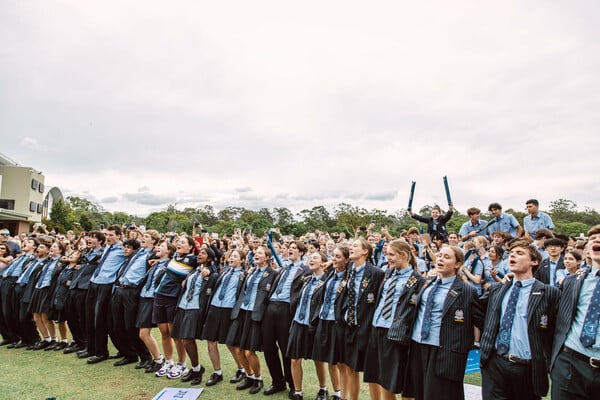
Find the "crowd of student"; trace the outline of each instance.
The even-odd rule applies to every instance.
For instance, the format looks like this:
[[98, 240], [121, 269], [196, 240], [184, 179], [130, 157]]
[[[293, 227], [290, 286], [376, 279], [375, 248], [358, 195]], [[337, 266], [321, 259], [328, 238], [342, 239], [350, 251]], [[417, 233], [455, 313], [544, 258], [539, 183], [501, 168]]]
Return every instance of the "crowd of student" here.
[[[434, 207], [431, 217], [412, 216], [427, 225], [427, 235], [413, 227], [396, 239], [384, 228], [375, 233], [373, 226], [357, 228], [355, 239], [333, 238], [324, 233], [311, 233], [299, 238], [276, 235], [272, 229], [264, 238], [236, 232], [221, 239], [206, 235], [168, 234], [113, 225], [101, 231], [50, 235], [36, 233], [13, 238], [7, 230], [0, 230], [0, 330], [5, 348], [70, 352], [92, 365], [115, 357], [115, 367], [134, 363], [136, 369], [152, 375], [200, 385], [207, 370], [199, 362], [197, 340], [205, 340], [213, 371], [204, 384], [209, 387], [224, 381], [218, 343], [226, 346], [237, 367], [228, 382], [252, 394], [270, 395], [287, 390], [290, 399], [303, 399], [303, 360], [313, 360], [319, 387], [316, 400], [358, 399], [361, 380], [368, 383], [371, 399], [415, 398], [420, 399], [464, 399], [463, 381], [467, 355], [472, 348], [480, 347], [483, 399], [538, 399], [548, 393], [551, 373], [553, 399], [593, 399], [600, 388], [600, 334], [597, 327], [600, 314], [600, 226], [593, 227], [584, 239], [554, 235], [551, 218], [537, 210], [537, 200], [527, 201], [529, 213], [522, 226], [497, 203], [490, 204], [493, 221], [480, 221], [478, 208], [468, 209], [469, 219], [458, 232], [447, 232], [445, 224], [453, 214]], [[258, 353], [263, 351], [271, 381], [266, 389]], [[117, 357], [108, 355], [108, 337], [118, 350]], [[161, 346], [150, 333], [154, 326], [160, 329]]]

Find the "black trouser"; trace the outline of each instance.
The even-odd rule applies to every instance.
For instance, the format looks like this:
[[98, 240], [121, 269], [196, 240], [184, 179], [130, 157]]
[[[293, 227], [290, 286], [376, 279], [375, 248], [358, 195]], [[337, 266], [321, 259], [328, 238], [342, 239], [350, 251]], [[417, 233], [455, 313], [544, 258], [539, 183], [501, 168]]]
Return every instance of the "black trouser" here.
[[33, 344], [40, 339], [36, 326], [33, 320], [33, 316], [29, 310], [30, 303], [21, 302], [26, 286], [17, 285], [13, 288], [13, 300], [19, 305], [17, 314], [19, 319], [18, 328], [19, 335], [24, 343]]
[[484, 368], [481, 369], [482, 381], [482, 390], [483, 400], [535, 400], [541, 397], [534, 395], [531, 365], [526, 365], [514, 363], [494, 353]]
[[108, 335], [112, 333], [111, 302], [112, 288], [113, 284], [98, 284], [90, 283], [86, 299], [86, 309], [87, 319], [86, 334], [88, 341], [88, 352], [93, 355], [100, 356], [104, 356], [108, 355]]
[[571, 355], [561, 351], [557, 357], [551, 372], [551, 378], [552, 382], [551, 395], [552, 400], [588, 400], [597, 399], [600, 392], [600, 368], [594, 368], [590, 364]]
[[18, 301], [16, 304], [13, 298], [13, 293], [16, 283], [17, 277], [2, 278], [0, 285], [0, 332], [5, 340], [18, 341], [20, 337], [19, 333], [18, 306]]
[[427, 345], [417, 343], [413, 341], [410, 346], [410, 350], [408, 371], [409, 379], [407, 383], [407, 397], [413, 397], [417, 400], [437, 400], [441, 399], [450, 400], [464, 400], [464, 387], [462, 381], [454, 381], [439, 377], [436, 373], [437, 357], [438, 347]]
[[[85, 327], [84, 323], [85, 313], [85, 306], [87, 290], [75, 289], [73, 290], [69, 290], [66, 296], [64, 310], [67, 322], [73, 338], [74, 343], [80, 346], [86, 346], [87, 342], [87, 339], [85, 335]], [[81, 315], [77, 312], [81, 309]]]
[[112, 296], [112, 310], [114, 335], [121, 347], [120, 352], [124, 357], [133, 359], [138, 357], [142, 360], [149, 360], [151, 356], [145, 345], [139, 336], [139, 329], [135, 327], [139, 297], [139, 288], [132, 288], [116, 287], [115, 291]]
[[[266, 308], [262, 323], [262, 333], [264, 357], [270, 374], [272, 378], [272, 385], [276, 387], [285, 387], [286, 380], [290, 388], [294, 388], [293, 378], [291, 372], [291, 360], [285, 356], [287, 350], [291, 321], [290, 304], [285, 302], [270, 302]], [[279, 354], [280, 351], [283, 361], [283, 371], [282, 364]]]

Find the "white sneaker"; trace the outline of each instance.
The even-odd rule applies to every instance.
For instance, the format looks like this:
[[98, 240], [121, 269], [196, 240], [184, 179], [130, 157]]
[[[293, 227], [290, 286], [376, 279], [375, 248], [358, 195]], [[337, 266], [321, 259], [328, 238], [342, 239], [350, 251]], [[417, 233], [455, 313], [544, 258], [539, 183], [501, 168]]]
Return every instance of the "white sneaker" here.
[[167, 375], [167, 378], [172, 379], [177, 379], [181, 377], [183, 375], [188, 372], [188, 370], [186, 364], [184, 364], [178, 363], [172, 367], [169, 371]]
[[162, 377], [167, 375], [174, 366], [172, 363], [170, 363], [164, 362], [162, 367], [157, 371], [155, 372], [155, 376], [158, 377]]

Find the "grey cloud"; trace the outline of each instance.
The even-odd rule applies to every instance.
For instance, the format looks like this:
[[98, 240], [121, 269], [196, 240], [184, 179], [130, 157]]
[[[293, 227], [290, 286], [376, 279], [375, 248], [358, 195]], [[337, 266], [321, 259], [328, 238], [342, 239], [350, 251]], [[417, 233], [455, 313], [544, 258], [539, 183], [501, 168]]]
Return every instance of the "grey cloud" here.
[[246, 187], [242, 187], [236, 188], [234, 190], [239, 193], [244, 193], [252, 191], [252, 188], [247, 186]]
[[123, 199], [129, 201], [140, 204], [147, 205], [160, 205], [167, 204], [175, 202], [176, 198], [174, 196], [166, 195], [160, 195], [149, 193], [124, 193], [122, 195]]
[[119, 201], [121, 199], [117, 196], [111, 196], [104, 198], [98, 201], [101, 203], [115, 203]]

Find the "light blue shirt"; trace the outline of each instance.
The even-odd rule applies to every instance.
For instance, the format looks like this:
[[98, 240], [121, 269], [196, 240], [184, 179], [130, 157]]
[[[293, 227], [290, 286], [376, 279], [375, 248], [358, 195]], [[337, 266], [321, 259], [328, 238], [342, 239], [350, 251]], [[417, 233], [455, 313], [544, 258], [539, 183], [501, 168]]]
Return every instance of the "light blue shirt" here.
[[[102, 261], [96, 268], [100, 269], [97, 275], [92, 277], [90, 281], [95, 284], [113, 284], [116, 280], [117, 273], [121, 267], [127, 260], [124, 254], [124, 250], [121, 243], [117, 242], [105, 248]], [[108, 251], [109, 253], [105, 256]]]
[[455, 276], [442, 279], [440, 286], [436, 291], [433, 300], [433, 306], [431, 316], [430, 333], [428, 337], [425, 341], [421, 341], [421, 330], [423, 323], [425, 309], [428, 297], [434, 285], [438, 284], [435, 281], [428, 285], [423, 293], [419, 307], [418, 315], [413, 328], [412, 339], [413, 340], [419, 343], [435, 346], [439, 346], [440, 342], [440, 337], [442, 317], [445, 300], [452, 285], [457, 277]]
[[428, 267], [426, 261], [419, 257], [417, 259], [416, 257], [418, 270], [422, 273], [427, 273], [428, 271]]
[[[480, 257], [475, 256], [465, 261], [464, 266], [474, 275], [478, 275], [482, 276], [484, 271], [485, 261]], [[481, 280], [480, 283], [476, 283], [467, 278], [467, 282], [477, 289], [478, 295], [481, 295], [482, 289]], [[477, 261], [475, 264], [475, 259]]]
[[[362, 284], [362, 280], [364, 276], [366, 263], [360, 266], [356, 267], [352, 267], [352, 268], [355, 272], [354, 281], [354, 295], [355, 293], [354, 299], [354, 303], [349, 306], [355, 308], [355, 316], [356, 314], [356, 305], [358, 301], [360, 286]], [[347, 316], [348, 310], [346, 310], [346, 318]], [[347, 323], [347, 318], [346, 321]]]
[[558, 261], [554, 261], [548, 260], [549, 261], [549, 265], [550, 285], [557, 287], [559, 286], [559, 282], [561, 282], [565, 277], [565, 273], [566, 269], [563, 269], [557, 270], [557, 267]]
[[[201, 270], [202, 269], [198, 268], [188, 276], [185, 290], [180, 297], [178, 307], [179, 308], [187, 310], [194, 309], [199, 309], [199, 299], [200, 293], [202, 286], [204, 280], [201, 274]], [[196, 275], [197, 278], [193, 285], [191, 285], [192, 281]], [[187, 300], [187, 297], [191, 294], [190, 300]]]
[[490, 236], [493, 232], [498, 231], [508, 232], [511, 236], [516, 237], [517, 233], [517, 229], [520, 225], [516, 219], [513, 215], [509, 214], [502, 213], [496, 222], [490, 225], [487, 229], [488, 236], [489, 234]]
[[[233, 308], [237, 299], [237, 288], [241, 278], [242, 278], [242, 267], [230, 268], [223, 276], [218, 287], [216, 288], [211, 300], [211, 305], [216, 307], [225, 308]], [[224, 286], [228, 275], [231, 275], [227, 287]], [[220, 301], [221, 293], [224, 293], [223, 299]]]
[[146, 248], [140, 248], [130, 259], [125, 267], [125, 272], [123, 276], [119, 279], [119, 283], [125, 285], [137, 285], [141, 282], [144, 277], [146, 273], [147, 259], [148, 254], [150, 253], [150, 249]]
[[538, 211], [536, 216], [534, 217], [530, 215], [525, 216], [523, 220], [523, 224], [524, 230], [529, 232], [532, 239], [533, 239], [537, 230], [542, 229], [546, 229], [553, 230], [555, 227], [551, 218], [548, 214]]
[[598, 275], [599, 267], [592, 267], [591, 271], [587, 274], [581, 287], [577, 305], [577, 310], [565, 342], [565, 346], [589, 357], [600, 358], [600, 328], [597, 332], [594, 344], [590, 347], [583, 347], [580, 340], [580, 336], [588, 309], [588, 308], [591, 303], [593, 292], [600, 277]]
[[272, 301], [277, 301], [290, 303], [291, 299], [291, 287], [296, 273], [303, 265], [302, 261], [298, 261], [290, 266], [289, 265], [281, 270], [280, 274], [284, 274], [286, 268], [290, 268], [290, 272], [286, 277], [285, 281], [281, 280], [278, 281], [278, 284], [269, 300]]
[[141, 289], [140, 293], [140, 297], [145, 298], [154, 298], [155, 289], [158, 284], [157, 280], [160, 273], [166, 269], [166, 265], [171, 260], [167, 259], [163, 259], [165, 260], [160, 260], [157, 264], [148, 271], [148, 279]]
[[[248, 305], [245, 305], [243, 301], [242, 302], [241, 309], [248, 311], [252, 311], [254, 309], [254, 305], [256, 300], [258, 289], [258, 285], [261, 279], [261, 275], [265, 272], [267, 266], [256, 269], [247, 279], [247, 284], [245, 290], [246, 291], [240, 295], [245, 296], [246, 292], [250, 291], [250, 297]], [[260, 275], [252, 282], [255, 274]]]
[[57, 269], [58, 263], [60, 256], [53, 259], [44, 266], [40, 275], [40, 277], [36, 283], [35, 288], [40, 289], [45, 287], [49, 287], [52, 281], [52, 279]]
[[[510, 338], [510, 341], [508, 354], [516, 356], [523, 359], [530, 360], [531, 356], [530, 344], [528, 337], [528, 328], [527, 324], [528, 316], [528, 304], [532, 288], [535, 278], [531, 278], [526, 280], [521, 281], [522, 286], [519, 292]], [[502, 301], [501, 322], [505, 313], [512, 287], [506, 292]], [[498, 339], [495, 346], [497, 346]]]
[[[299, 324], [304, 325], [309, 325], [310, 321], [310, 305], [312, 297], [318, 282], [323, 282], [319, 279], [324, 275], [322, 274], [318, 276], [312, 276], [309, 280], [304, 286], [301, 293], [294, 317], [294, 321]], [[307, 304], [305, 314], [302, 319], [300, 318], [301, 306], [304, 300]], [[309, 299], [305, 299], [306, 296]]]
[[[472, 232], [474, 232], [478, 231], [484, 227], [487, 223], [487, 221], [485, 220], [479, 219], [477, 224], [473, 224], [471, 220], [470, 219], [464, 223], [461, 227], [459, 231], [459, 237], [463, 237]], [[480, 233], [485, 234], [485, 231]], [[469, 238], [470, 241], [473, 238]]]
[[26, 254], [16, 259], [4, 270], [2, 275], [4, 278], [9, 277], [18, 277], [22, 274], [24, 265], [29, 261], [36, 257], [32, 254]]
[[37, 259], [29, 264], [25, 270], [17, 280], [16, 283], [22, 285], [26, 285], [29, 281], [31, 275], [33, 271], [37, 266], [38, 265], [45, 260], [47, 259], [45, 258], [37, 258]]
[[[411, 267], [399, 270], [395, 270], [384, 283], [380, 301], [374, 313], [373, 322], [374, 327], [388, 328], [389, 329], [393, 320], [398, 303], [404, 287], [412, 274], [413, 270]], [[381, 314], [387, 296], [394, 278], [394, 276], [399, 276], [395, 284], [395, 290], [393, 296], [392, 308], [391, 313], [388, 319], [385, 319]]]
[[[325, 304], [325, 297], [323, 303], [321, 307], [320, 314], [324, 311], [327, 313], [324, 319], [330, 321], [335, 321], [334, 307], [336, 296], [340, 293], [336, 293], [340, 290], [339, 286], [346, 272], [345, 270], [343, 271], [334, 273], [334, 276], [327, 281], [324, 291], [326, 297], [330, 286], [335, 285], [337, 286], [332, 290], [334, 290], [330, 304]], [[328, 306], [327, 310], [324, 310], [324, 306]]]

